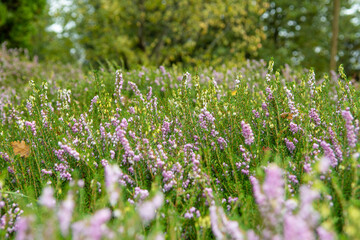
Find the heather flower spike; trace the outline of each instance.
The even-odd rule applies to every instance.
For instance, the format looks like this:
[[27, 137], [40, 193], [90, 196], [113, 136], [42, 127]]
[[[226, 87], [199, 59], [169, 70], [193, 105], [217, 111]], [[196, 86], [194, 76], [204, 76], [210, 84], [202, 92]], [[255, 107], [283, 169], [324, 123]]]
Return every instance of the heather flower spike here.
[[245, 144], [250, 145], [255, 141], [254, 136], [251, 128], [249, 124], [248, 124], [243, 121], [241, 121], [242, 133], [242, 134], [245, 139]]

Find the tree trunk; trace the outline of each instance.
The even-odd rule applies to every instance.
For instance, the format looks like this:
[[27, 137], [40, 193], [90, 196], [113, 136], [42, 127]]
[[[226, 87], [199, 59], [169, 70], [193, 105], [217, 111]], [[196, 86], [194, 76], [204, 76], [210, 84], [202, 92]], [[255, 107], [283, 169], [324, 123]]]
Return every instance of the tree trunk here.
[[330, 66], [330, 70], [336, 70], [336, 61], [337, 50], [338, 40], [339, 28], [339, 24], [340, 4], [340, 0], [333, 0], [333, 12], [332, 31], [331, 49]]

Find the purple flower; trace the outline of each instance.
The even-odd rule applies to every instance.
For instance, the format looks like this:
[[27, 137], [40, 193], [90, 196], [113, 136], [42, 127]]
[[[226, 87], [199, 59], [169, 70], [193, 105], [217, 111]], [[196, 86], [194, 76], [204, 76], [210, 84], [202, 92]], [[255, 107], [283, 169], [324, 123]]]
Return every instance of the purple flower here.
[[249, 124], [248, 124], [243, 121], [241, 123], [242, 130], [242, 134], [245, 139], [245, 144], [250, 145], [254, 142], [254, 136], [251, 128]]
[[290, 131], [294, 134], [298, 132], [298, 125], [292, 122], [290, 122]]
[[102, 159], [101, 162], [102, 166], [105, 167], [108, 165], [108, 161], [106, 159]]
[[187, 212], [184, 214], [184, 218], [188, 219], [192, 219], [193, 217], [193, 213]]
[[99, 98], [99, 96], [97, 95], [91, 100], [90, 109], [89, 107], [89, 112], [92, 112], [93, 110], [93, 105], [96, 104]]
[[140, 201], [142, 201], [146, 199], [149, 195], [149, 194], [148, 190], [144, 189], [146, 190], [142, 190], [141, 188], [137, 187], [135, 187], [135, 190], [134, 199], [138, 197], [139, 197]]
[[266, 170], [266, 175], [265, 180], [261, 188], [258, 181], [255, 177], [251, 176], [250, 180], [253, 186], [253, 189], [255, 200], [258, 205], [260, 212], [266, 223], [267, 230], [262, 234], [266, 235], [266, 231], [273, 228], [277, 228], [277, 225], [281, 223], [282, 219], [281, 218], [283, 209], [285, 204], [284, 197], [285, 199], [284, 186], [284, 181], [282, 178], [282, 170], [275, 165], [270, 165]]
[[293, 95], [289, 89], [286, 88], [288, 87], [284, 87], [284, 89], [286, 93], [288, 100], [288, 105], [291, 113], [295, 115], [293, 116], [298, 116], [298, 111], [295, 106], [294, 100], [294, 96]]
[[338, 140], [337, 140], [334, 132], [330, 126], [328, 129], [328, 130], [333, 147], [334, 145], [335, 154], [339, 161], [341, 162], [343, 159], [341, 147], [338, 142]]
[[330, 146], [331, 145], [325, 142], [326, 141], [322, 141], [321, 140], [320, 145], [323, 148], [324, 152], [324, 156], [328, 158], [330, 160], [330, 164], [332, 167], [336, 167], [338, 164], [338, 162], [333, 151]]
[[312, 229], [310, 229], [306, 222], [306, 219], [303, 219], [298, 216], [295, 216], [291, 214], [285, 216], [284, 223], [284, 239], [300, 240], [309, 239], [315, 239], [314, 233], [313, 233]]
[[28, 216], [19, 218], [18, 219], [16, 222], [16, 240], [21, 240], [34, 239], [32, 234], [31, 233], [30, 228], [31, 230], [31, 224], [32, 224], [34, 220], [32, 216]]
[[60, 177], [61, 179], [65, 179], [69, 181], [73, 180], [72, 179], [72, 177], [69, 171], [70, 169], [70, 168], [67, 162], [65, 160], [64, 162], [59, 164], [55, 163], [54, 168], [54, 170], [60, 173]]
[[35, 137], [37, 133], [36, 130], [36, 125], [35, 121], [29, 122], [30, 121], [25, 121], [25, 126], [29, 126], [30, 127], [32, 132]]
[[322, 157], [319, 162], [319, 171], [324, 174], [328, 171], [331, 163], [329, 158], [327, 157]]
[[212, 231], [215, 236], [216, 239], [228, 239], [227, 236], [229, 236], [229, 239], [240, 240], [244, 239], [244, 237], [242, 233], [239, 228], [238, 222], [228, 220], [222, 208], [213, 205], [209, 208], [210, 212], [210, 219], [211, 223]]
[[54, 192], [52, 188], [48, 186], [49, 187], [44, 188], [42, 194], [39, 199], [39, 204], [51, 209], [55, 208], [56, 202], [55, 198], [53, 196]]
[[41, 172], [42, 173], [45, 175], [52, 175], [52, 171], [50, 170], [42, 169]]
[[167, 121], [164, 120], [161, 130], [163, 135], [163, 139], [164, 138], [166, 137], [169, 132], [170, 134], [170, 127], [171, 123]]
[[119, 102], [120, 104], [122, 101], [121, 90], [122, 90], [124, 79], [123, 81], [123, 76], [121, 70], [117, 70], [116, 72], [115, 85], [115, 91], [114, 95], [116, 98], [115, 103]]
[[297, 214], [299, 216], [303, 219], [306, 220], [307, 224], [312, 228], [315, 228], [318, 224], [319, 219], [320, 221], [320, 215], [314, 209], [312, 205], [314, 200], [318, 199], [321, 196], [318, 192], [311, 189], [307, 186], [301, 186], [300, 189], [300, 197], [301, 201], [300, 208]]
[[111, 212], [109, 209], [105, 208], [105, 209], [98, 210], [91, 218], [92, 219], [88, 219], [76, 222], [72, 225], [73, 239], [85, 239], [98, 240], [102, 239], [103, 236], [110, 235], [110, 230], [106, 227], [105, 223], [109, 221], [111, 217]]
[[[268, 117], [269, 117], [270, 114], [268, 108], [267, 104], [264, 102], [263, 102], [261, 106], [263, 111], [265, 112], [265, 116]], [[265, 127], [266, 123], [264, 120], [263, 126]]]
[[266, 175], [265, 180], [263, 185], [263, 189], [264, 193], [268, 199], [272, 199], [277, 200], [280, 204], [284, 198], [284, 181], [282, 177], [282, 170], [278, 167], [274, 165], [270, 165], [266, 170]]
[[296, 176], [291, 174], [289, 174], [288, 177], [289, 181], [294, 183], [296, 184], [300, 183], [299, 182]]
[[111, 150], [110, 151], [110, 158], [113, 159], [115, 158], [115, 151]]
[[73, 149], [69, 146], [65, 144], [62, 144], [60, 141], [58, 144], [60, 148], [64, 150], [66, 152], [71, 156], [75, 158], [76, 160], [80, 160], [80, 155], [77, 151]]
[[102, 140], [103, 139], [107, 138], [106, 137], [106, 131], [102, 124], [100, 124], [100, 128], [99, 128]]
[[152, 93], [152, 88], [150, 85], [149, 90], [149, 91], [147, 95], [147, 100], [149, 101], [151, 99]]
[[214, 118], [210, 112], [205, 109], [207, 108], [203, 108], [201, 111], [200, 115], [199, 113], [199, 119], [200, 127], [206, 130], [208, 130], [208, 125], [210, 124], [211, 126], [214, 125], [215, 118]]
[[253, 115], [254, 113], [255, 118], [260, 118], [260, 116], [259, 112], [254, 109], [252, 111]]
[[75, 205], [73, 199], [72, 193], [70, 192], [67, 196], [67, 198], [61, 203], [60, 208], [57, 214], [59, 222], [60, 228], [62, 235], [66, 237], [68, 234], [70, 223], [71, 223], [72, 215]]
[[310, 120], [311, 118], [315, 123], [318, 127], [320, 125], [321, 121], [316, 109], [315, 108], [311, 108], [311, 109], [309, 113]]
[[117, 186], [117, 184], [120, 178], [122, 173], [120, 169], [117, 165], [107, 165], [105, 168], [105, 184], [109, 198], [110, 204], [114, 206], [118, 199], [120, 195], [119, 190]]
[[144, 102], [145, 102], [145, 100], [143, 96], [139, 90], [137, 85], [136, 84], [132, 82], [128, 82], [129, 85], [134, 92], [136, 96], [139, 96], [141, 101]]
[[349, 146], [353, 148], [356, 146], [357, 139], [354, 130], [354, 126], [352, 122], [354, 118], [353, 117], [351, 113], [349, 108], [346, 108], [348, 109], [342, 111], [342, 115], [346, 123], [345, 125], [347, 132], [347, 138]]
[[247, 233], [247, 239], [250, 240], [259, 240], [260, 239], [259, 236], [257, 236], [253, 230], [249, 230]]
[[77, 185], [81, 188], [83, 188], [85, 184], [84, 180], [83, 179], [79, 179], [77, 182]]
[[292, 142], [286, 138], [284, 140], [286, 144], [286, 146], [290, 152], [290, 153], [294, 153], [293, 152], [295, 149], [296, 148], [293, 142]]
[[166, 71], [165, 67], [161, 65], [159, 68], [162, 74], [165, 75], [166, 75]]
[[313, 98], [314, 97], [315, 87], [315, 73], [312, 69], [309, 74], [308, 83], [310, 90], [310, 98]]
[[250, 180], [252, 184], [253, 188], [253, 192], [255, 199], [256, 203], [260, 206], [264, 205], [266, 201], [266, 198], [264, 194], [262, 193], [259, 182], [258, 181], [254, 176], [250, 176]]
[[213, 190], [210, 188], [204, 188], [204, 190], [205, 196], [211, 199], [215, 198], [213, 196]]
[[137, 113], [136, 112], [134, 107], [129, 107], [129, 113], [133, 114]]
[[225, 139], [221, 137], [219, 137], [218, 140], [217, 140], [221, 150], [222, 150], [227, 147], [227, 143]]
[[273, 94], [271, 88], [267, 87], [266, 90], [267, 94], [267, 98], [269, 101], [273, 99]]
[[[250, 179], [253, 186], [253, 190], [256, 202], [258, 204], [261, 215], [264, 219], [264, 228], [261, 233], [260, 239], [315, 239], [315, 230], [319, 225], [320, 215], [312, 208], [313, 201], [319, 197], [319, 193], [305, 186], [300, 186], [300, 200], [301, 200], [299, 208], [294, 200], [290, 199], [285, 202], [284, 184], [281, 169], [274, 165], [270, 165], [266, 170], [266, 175], [265, 180], [262, 186], [262, 191], [257, 179], [251, 175]], [[295, 179], [291, 174], [288, 179]]]
[[156, 215], [156, 211], [162, 206], [164, 198], [162, 194], [160, 193], [158, 193], [153, 199], [140, 204], [137, 209], [140, 216], [143, 222], [147, 224], [148, 223], [153, 219], [154, 219]]
[[[26, 109], [27, 107], [30, 116], [32, 116], [32, 111], [33, 113], [32, 109], [33, 107], [32, 102], [33, 101], [27, 100]], [[32, 100], [31, 97], [30, 99]]]
[[334, 234], [326, 230], [322, 227], [320, 227], [322, 226], [318, 227], [316, 231], [317, 231], [319, 238], [319, 240], [333, 240], [335, 239]]

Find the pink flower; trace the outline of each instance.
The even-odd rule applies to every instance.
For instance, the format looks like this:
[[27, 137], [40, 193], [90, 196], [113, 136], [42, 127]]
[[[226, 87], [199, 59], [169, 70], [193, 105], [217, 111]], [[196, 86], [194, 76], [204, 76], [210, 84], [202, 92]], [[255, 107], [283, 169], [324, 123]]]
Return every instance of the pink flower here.
[[55, 208], [56, 204], [56, 201], [53, 195], [54, 192], [52, 188], [48, 186], [49, 187], [44, 188], [42, 194], [39, 199], [39, 203], [44, 206], [51, 209]]
[[57, 214], [59, 222], [60, 228], [62, 235], [66, 237], [68, 234], [69, 227], [71, 222], [73, 210], [75, 205], [73, 199], [71, 191], [67, 196], [67, 198], [61, 203], [60, 208]]
[[248, 124], [243, 121], [241, 123], [242, 130], [242, 134], [245, 139], [245, 144], [250, 145], [254, 142], [254, 136], [251, 128], [249, 124]]
[[117, 183], [118, 183], [122, 173], [120, 169], [117, 165], [107, 165], [105, 168], [105, 185], [109, 196], [109, 200], [111, 205], [115, 205], [120, 195], [119, 190], [117, 187]]
[[354, 119], [351, 113], [349, 108], [345, 109], [347, 110], [342, 111], [342, 115], [346, 123], [345, 125], [347, 132], [347, 138], [349, 146], [353, 148], [356, 146], [357, 139], [356, 136], [354, 129], [354, 125], [352, 123], [353, 119]]
[[158, 193], [153, 199], [145, 202], [141, 204], [139, 204], [137, 209], [139, 214], [141, 218], [144, 223], [148, 223], [153, 219], [154, 219], [156, 215], [156, 211], [162, 206], [164, 199], [163, 195], [160, 193]]

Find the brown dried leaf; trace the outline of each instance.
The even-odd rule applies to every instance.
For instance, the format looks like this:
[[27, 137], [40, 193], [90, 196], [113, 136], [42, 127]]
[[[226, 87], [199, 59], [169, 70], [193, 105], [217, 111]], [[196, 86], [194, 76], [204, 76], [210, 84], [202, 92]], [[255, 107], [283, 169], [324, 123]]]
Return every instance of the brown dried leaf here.
[[291, 113], [282, 113], [280, 116], [285, 119], [285, 118], [290, 120], [293, 119], [293, 114]]
[[25, 157], [25, 158], [29, 157], [30, 153], [30, 146], [26, 145], [25, 141], [24, 140], [20, 141], [22, 142], [18, 141], [11, 142], [11, 146], [13, 147], [13, 151], [15, 155], [20, 155], [21, 157]]

